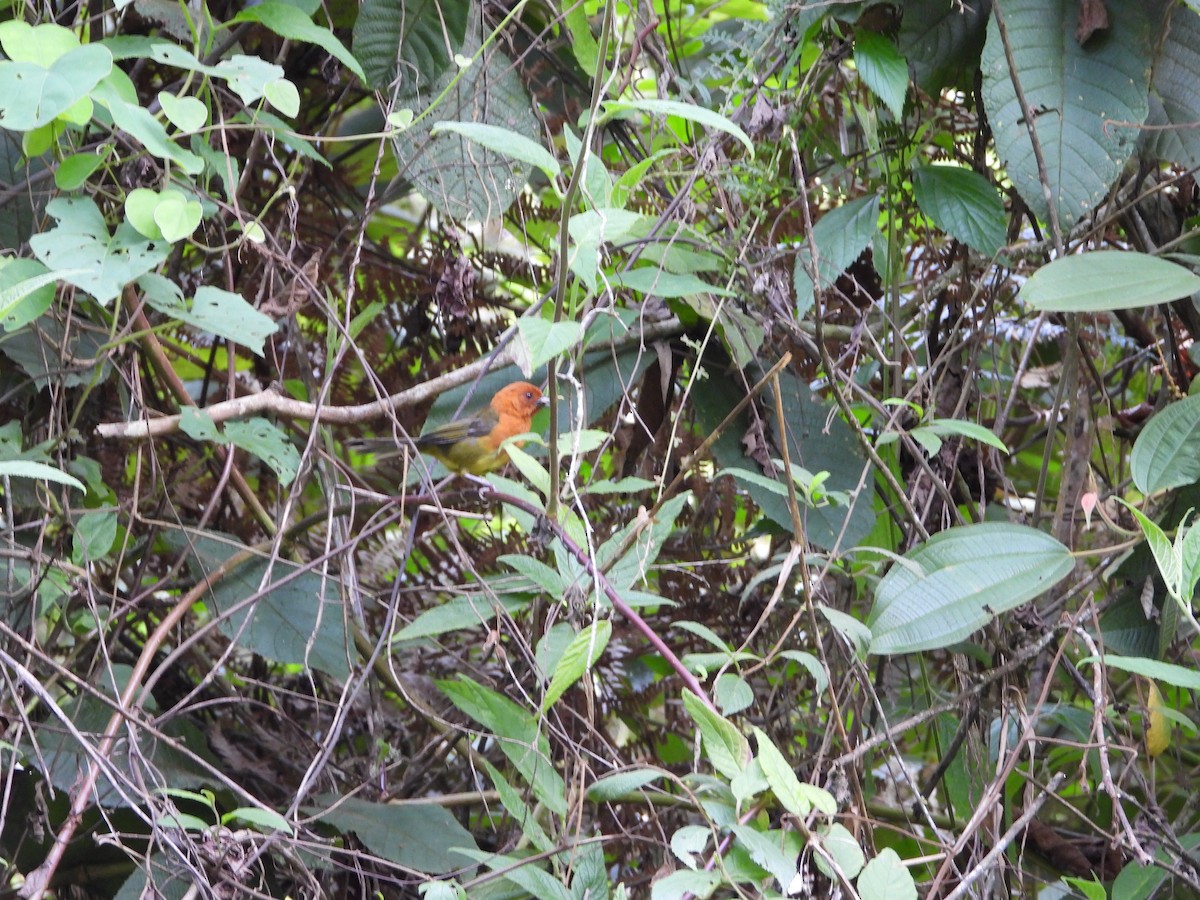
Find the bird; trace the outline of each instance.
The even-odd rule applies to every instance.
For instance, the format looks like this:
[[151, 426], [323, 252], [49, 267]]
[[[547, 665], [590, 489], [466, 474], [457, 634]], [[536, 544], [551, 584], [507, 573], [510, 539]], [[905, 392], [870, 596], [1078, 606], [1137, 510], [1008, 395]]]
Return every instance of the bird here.
[[[509, 459], [502, 445], [508, 438], [531, 431], [532, 416], [550, 403], [539, 388], [527, 382], [514, 382], [499, 390], [487, 406], [471, 415], [436, 426], [415, 440], [418, 449], [440, 461], [453, 473], [481, 476], [501, 468]], [[389, 439], [368, 439], [354, 442], [359, 449], [376, 451], [378, 459], [396, 455], [402, 451]]]

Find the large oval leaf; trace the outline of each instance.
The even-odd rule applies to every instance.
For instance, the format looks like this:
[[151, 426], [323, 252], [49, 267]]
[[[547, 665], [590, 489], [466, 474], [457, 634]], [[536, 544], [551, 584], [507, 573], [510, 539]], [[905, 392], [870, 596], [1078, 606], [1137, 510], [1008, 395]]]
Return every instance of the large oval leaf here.
[[[1013, 75], [995, 16], [991, 19], [981, 62], [984, 104], [994, 135], [996, 150], [1020, 195], [1043, 222], [1048, 220], [1047, 196], [1052, 196], [1063, 231], [1096, 206], [1107, 194], [1133, 150], [1139, 127], [1148, 115], [1149, 65], [1159, 27], [1157, 5], [1131, 0], [1110, 0], [1106, 4], [1113, 37], [1095, 38], [1082, 47], [1075, 35], [1079, 4], [1063, 0], [1006, 0], [1002, 8], [1016, 77], [1022, 87], [1027, 106], [1024, 110], [1016, 95]], [[1031, 113], [1040, 144], [1048, 191], [1043, 186], [1026, 119]]]
[[1019, 293], [1023, 301], [1040, 310], [1070, 312], [1093, 312], [1142, 307], [1177, 300], [1200, 291], [1200, 277], [1181, 266], [1160, 258], [1132, 251], [1097, 251], [1080, 255], [1062, 257], [1041, 268], [1030, 277]]
[[1030, 527], [1005, 523], [986, 523], [948, 529], [906, 555], [881, 581], [867, 623], [873, 633], [869, 653], [896, 654], [944, 647], [966, 638], [999, 614], [1033, 599], [1067, 576], [1074, 569], [1070, 551], [1053, 537]]
[[1200, 394], [1169, 405], [1153, 417], [1138, 436], [1130, 460], [1132, 478], [1138, 489], [1147, 494], [1200, 481]]

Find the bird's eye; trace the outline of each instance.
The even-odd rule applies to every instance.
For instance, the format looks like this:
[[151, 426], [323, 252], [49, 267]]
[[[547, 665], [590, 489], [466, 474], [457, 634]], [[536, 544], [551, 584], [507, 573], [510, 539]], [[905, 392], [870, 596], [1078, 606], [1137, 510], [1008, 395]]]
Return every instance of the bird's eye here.
[[532, 400], [533, 398], [533, 392], [531, 391], [526, 391], [524, 396], [528, 399]]

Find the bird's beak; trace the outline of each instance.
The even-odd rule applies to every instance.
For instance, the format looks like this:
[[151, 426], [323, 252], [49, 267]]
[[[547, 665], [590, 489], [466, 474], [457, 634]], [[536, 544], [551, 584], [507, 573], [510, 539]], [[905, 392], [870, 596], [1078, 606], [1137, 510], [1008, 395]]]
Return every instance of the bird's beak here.
[[536, 406], [540, 408], [547, 408], [550, 404], [550, 400], [547, 396], [543, 396], [537, 401]]

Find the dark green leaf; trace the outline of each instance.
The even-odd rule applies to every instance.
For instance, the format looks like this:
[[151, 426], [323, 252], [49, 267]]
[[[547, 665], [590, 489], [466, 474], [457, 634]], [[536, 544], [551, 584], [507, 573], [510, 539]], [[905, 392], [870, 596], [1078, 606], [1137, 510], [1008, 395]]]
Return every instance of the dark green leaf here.
[[955, 165], [918, 166], [913, 171], [914, 196], [921, 209], [941, 230], [986, 255], [992, 256], [1005, 244], [1006, 230], [1006, 218], [1002, 200], [990, 183], [977, 173]]
[[982, 60], [984, 101], [998, 154], [1019, 194], [1042, 221], [1048, 221], [1047, 196], [1054, 197], [1063, 233], [1104, 198], [1133, 151], [1140, 127], [1147, 117], [1150, 64], [1159, 27], [1156, 4], [1123, 1], [1106, 3], [1110, 25], [1108, 33], [1120, 39], [1094, 39], [1082, 46], [1076, 36], [1078, 9], [1074, 4], [1041, 0], [1006, 0], [1003, 9], [1010, 48], [1039, 141], [1049, 184], [1043, 188], [1024, 112], [1017, 98], [996, 19], [991, 18]]
[[854, 56], [855, 64], [861, 78], [888, 108], [896, 119], [902, 119], [904, 102], [909, 82], [907, 62], [892, 42], [882, 35], [868, 30], [860, 30], [856, 33]]
[[[879, 201], [876, 195], [868, 195], [848, 202], [824, 214], [815, 224], [813, 233], [818, 253], [818, 274], [822, 289], [828, 289], [836, 280], [858, 257], [871, 242], [878, 229]], [[806, 244], [798, 249], [794, 273], [794, 283], [797, 300], [797, 315], [802, 317], [811, 309], [815, 299], [813, 282], [810, 276], [811, 252]]]

